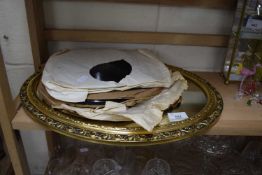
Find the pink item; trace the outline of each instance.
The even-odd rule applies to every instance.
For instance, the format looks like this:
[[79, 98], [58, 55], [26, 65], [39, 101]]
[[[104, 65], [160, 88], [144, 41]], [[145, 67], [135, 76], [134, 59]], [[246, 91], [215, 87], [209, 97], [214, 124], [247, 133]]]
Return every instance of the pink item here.
[[243, 85], [243, 81], [244, 83], [245, 79], [256, 74], [256, 69], [257, 67], [261, 67], [261, 64], [255, 64], [251, 71], [250, 69], [244, 67], [241, 71], [240, 73], [243, 77], [239, 88], [239, 91], [243, 91], [242, 87]]

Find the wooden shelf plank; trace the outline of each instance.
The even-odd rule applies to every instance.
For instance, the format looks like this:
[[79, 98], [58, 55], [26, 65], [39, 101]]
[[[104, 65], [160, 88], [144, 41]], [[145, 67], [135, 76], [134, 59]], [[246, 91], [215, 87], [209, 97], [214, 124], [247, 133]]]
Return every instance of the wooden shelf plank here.
[[[208, 80], [221, 94], [223, 98], [224, 102], [224, 109], [220, 118], [216, 125], [211, 128], [206, 134], [213, 135], [245, 135], [262, 136], [262, 107], [254, 105], [250, 107], [246, 105], [246, 100], [238, 101], [234, 99], [234, 95], [236, 92], [238, 84], [225, 85], [222, 77], [217, 73], [197, 73], [202, 77]], [[36, 129], [45, 130], [46, 128], [35, 122], [25, 113], [24, 109], [20, 108], [18, 111], [16, 116], [12, 122], [13, 128], [21, 130], [26, 129], [26, 130], [31, 129]]]
[[148, 32], [126, 31], [99, 30], [87, 30], [89, 29], [84, 30], [64, 29], [46, 29], [44, 32], [45, 39], [51, 41], [60, 41], [91, 42], [117, 43], [155, 44], [163, 44], [186, 45], [202, 46], [219, 47], [226, 47], [228, 44], [228, 35], [201, 34], [172, 33], [164, 32]]
[[238, 83], [233, 83], [229, 85], [223, 84], [224, 80], [219, 74], [215, 75], [214, 73], [210, 74], [206, 73], [197, 73], [202, 77], [208, 80], [221, 94], [223, 98], [224, 104], [224, 108], [219, 121], [207, 134], [214, 135], [253, 135], [262, 136], [262, 107], [257, 105], [251, 106], [251, 107], [246, 104], [246, 99], [241, 100], [239, 101], [234, 98], [235, 93], [236, 94]]
[[12, 125], [14, 129], [23, 130], [47, 130], [47, 128], [40, 124], [32, 120], [29, 115], [25, 112], [25, 110], [21, 107], [17, 112], [17, 113], [15, 117], [12, 122]]
[[207, 0], [166, 0], [85, 0], [88, 1], [107, 2], [124, 3], [128, 3], [147, 4], [158, 4], [165, 5], [184, 6], [193, 6], [205, 8], [213, 8], [230, 9], [234, 9], [236, 6], [236, 0], [211, 0], [213, 1]]

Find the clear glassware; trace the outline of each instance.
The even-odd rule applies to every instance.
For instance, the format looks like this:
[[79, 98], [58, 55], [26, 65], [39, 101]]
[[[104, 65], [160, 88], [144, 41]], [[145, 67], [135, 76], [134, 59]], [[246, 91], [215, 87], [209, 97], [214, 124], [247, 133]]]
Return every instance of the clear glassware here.
[[142, 174], [143, 175], [171, 175], [171, 171], [169, 163], [162, 159], [154, 158], [155, 159], [151, 159], [147, 162]]
[[101, 159], [96, 161], [92, 168], [91, 175], [120, 175], [119, 171], [121, 170], [121, 167], [115, 160], [111, 159]]
[[222, 159], [217, 160], [216, 164], [218, 165], [220, 173], [220, 175], [253, 175], [250, 164], [250, 162], [246, 161], [243, 159], [238, 155], [226, 155], [221, 158]]
[[210, 155], [211, 156], [221, 156], [227, 154], [238, 152], [240, 151], [240, 150], [246, 142], [246, 138], [244, 137], [239, 137], [221, 136], [201, 136], [196, 140], [195, 145], [197, 147], [203, 152], [204, 152]]
[[247, 144], [241, 153], [241, 157], [242, 157], [247, 160], [247, 161], [252, 163], [251, 168], [254, 175], [261, 175], [262, 173], [262, 144], [261, 140], [252, 140]]
[[90, 158], [89, 152], [87, 147], [82, 147], [72, 146], [65, 149], [61, 152], [55, 158], [51, 159], [49, 163], [46, 171], [46, 175], [88, 175], [90, 171], [90, 163], [88, 162], [89, 156]]

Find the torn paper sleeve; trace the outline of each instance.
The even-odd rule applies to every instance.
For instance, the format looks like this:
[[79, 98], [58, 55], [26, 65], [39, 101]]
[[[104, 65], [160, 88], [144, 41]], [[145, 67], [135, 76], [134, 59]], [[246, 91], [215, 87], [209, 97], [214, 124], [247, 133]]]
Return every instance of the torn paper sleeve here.
[[154, 127], [160, 123], [163, 115], [163, 111], [167, 109], [172, 104], [176, 102], [182, 94], [184, 90], [188, 88], [187, 82], [179, 72], [174, 72], [172, 75], [172, 79], [175, 80], [174, 84], [168, 89], [163, 90], [162, 92], [151, 99], [137, 105], [131, 108], [127, 109], [124, 104], [108, 101], [105, 107], [101, 109], [97, 109], [83, 108], [72, 107], [65, 104], [58, 105], [53, 107], [55, 108], [64, 109], [68, 110], [73, 111], [86, 118], [95, 120], [114, 121], [133, 121], [148, 131], [152, 131]]

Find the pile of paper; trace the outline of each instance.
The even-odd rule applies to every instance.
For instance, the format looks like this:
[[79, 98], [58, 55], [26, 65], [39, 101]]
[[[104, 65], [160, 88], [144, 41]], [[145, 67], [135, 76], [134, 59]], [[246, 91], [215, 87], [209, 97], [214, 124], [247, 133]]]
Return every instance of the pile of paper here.
[[[43, 99], [49, 99], [49, 103], [53, 107], [75, 112], [81, 116], [95, 120], [118, 121], [127, 121], [132, 120], [150, 132], [161, 121], [163, 113], [171, 105], [178, 100], [182, 93], [187, 87], [186, 81], [179, 72], [172, 72], [153, 54], [147, 50], [127, 50], [105, 49], [83, 49], [81, 50], [68, 50], [57, 53], [50, 57], [45, 66], [42, 77], [42, 84], [40, 88]], [[92, 102], [104, 100], [104, 105], [97, 108], [87, 107], [79, 105], [90, 102], [90, 99]]]

